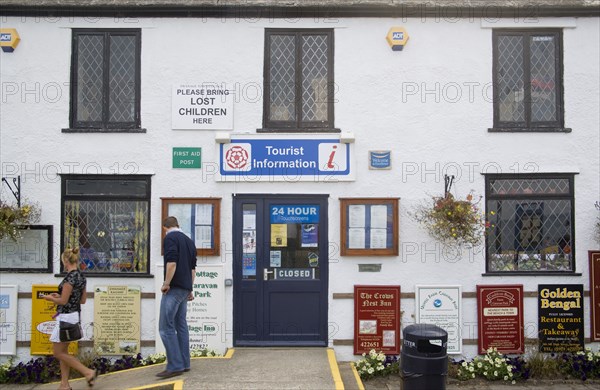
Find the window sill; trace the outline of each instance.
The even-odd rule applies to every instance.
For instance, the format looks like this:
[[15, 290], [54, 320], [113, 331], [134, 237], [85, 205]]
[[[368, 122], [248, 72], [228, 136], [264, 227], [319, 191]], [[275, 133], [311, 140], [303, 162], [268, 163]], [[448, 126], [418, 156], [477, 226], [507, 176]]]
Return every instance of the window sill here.
[[542, 127], [538, 128], [488, 128], [488, 132], [495, 133], [571, 133], [573, 129], [569, 128], [549, 128], [551, 127], [545, 128]]
[[320, 133], [318, 134], [325, 133], [341, 133], [341, 129], [337, 128], [259, 128], [256, 133]]
[[61, 133], [146, 133], [146, 128], [63, 128]]
[[569, 271], [505, 271], [503, 272], [491, 272], [483, 273], [482, 276], [487, 277], [502, 276], [500, 277], [513, 276], [572, 276], [577, 277], [582, 275], [581, 273]]

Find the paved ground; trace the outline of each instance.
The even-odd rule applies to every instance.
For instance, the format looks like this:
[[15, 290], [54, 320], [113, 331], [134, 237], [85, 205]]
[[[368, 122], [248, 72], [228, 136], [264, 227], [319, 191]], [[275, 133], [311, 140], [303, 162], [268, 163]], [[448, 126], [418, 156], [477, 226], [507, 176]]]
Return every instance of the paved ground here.
[[[166, 368], [163, 364], [123, 371], [100, 376], [93, 390], [150, 389], [154, 390], [209, 389], [221, 390], [257, 389], [358, 390], [398, 390], [402, 388], [401, 378], [397, 375], [361, 382], [349, 362], [337, 362], [333, 350], [325, 348], [235, 348], [222, 358], [198, 358], [192, 360], [192, 370], [179, 376], [161, 381], [154, 375]], [[446, 389], [451, 390], [524, 390], [538, 389], [551, 390], [584, 390], [600, 388], [600, 381], [589, 382], [573, 381], [536, 381], [532, 380], [511, 385], [484, 381], [476, 381], [460, 382], [449, 378]], [[1, 390], [49, 390], [58, 388], [58, 382], [49, 384], [3, 385]], [[82, 379], [70, 381], [73, 390], [88, 389], [86, 382]]]

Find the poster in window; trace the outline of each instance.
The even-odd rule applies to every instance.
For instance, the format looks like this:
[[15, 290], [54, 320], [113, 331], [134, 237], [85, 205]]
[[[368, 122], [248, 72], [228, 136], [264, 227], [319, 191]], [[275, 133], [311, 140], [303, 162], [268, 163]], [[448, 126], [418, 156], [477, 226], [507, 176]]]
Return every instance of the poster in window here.
[[248, 277], [256, 276], [256, 254], [254, 253], [246, 253], [242, 255], [242, 274], [244, 278], [250, 278]]
[[213, 213], [213, 209], [212, 204], [195, 204], [195, 225], [212, 225]]
[[205, 249], [213, 247], [212, 232], [212, 226], [195, 226], [195, 247]]
[[271, 247], [287, 247], [287, 224], [271, 224]]
[[318, 224], [301, 224], [301, 247], [305, 248], [312, 247], [318, 247]]
[[364, 249], [366, 246], [365, 239], [366, 233], [364, 228], [348, 228], [348, 248], [353, 249]]
[[371, 229], [387, 229], [388, 213], [388, 205], [371, 205], [370, 208], [371, 213], [370, 220], [370, 225]]
[[348, 205], [348, 227], [353, 228], [365, 228], [365, 215], [366, 205]]
[[243, 253], [247, 254], [252, 253], [256, 253], [256, 231], [254, 230], [244, 230], [243, 233]]

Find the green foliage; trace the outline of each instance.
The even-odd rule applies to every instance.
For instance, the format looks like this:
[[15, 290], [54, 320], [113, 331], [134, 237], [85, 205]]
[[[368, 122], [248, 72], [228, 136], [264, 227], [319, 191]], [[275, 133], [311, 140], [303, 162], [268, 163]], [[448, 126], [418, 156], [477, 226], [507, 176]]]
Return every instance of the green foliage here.
[[476, 377], [482, 377], [491, 380], [515, 381], [518, 376], [514, 366], [509, 358], [499, 353], [496, 348], [490, 348], [483, 357], [479, 356], [475, 357], [470, 363], [465, 361], [461, 362], [457, 372], [457, 379], [464, 380], [472, 379]]
[[382, 352], [376, 352], [373, 348], [368, 354], [364, 353], [362, 355], [364, 358], [354, 363], [354, 365], [361, 379], [369, 379], [378, 376], [386, 376], [390, 374], [399, 372], [399, 363], [396, 356], [387, 356]]

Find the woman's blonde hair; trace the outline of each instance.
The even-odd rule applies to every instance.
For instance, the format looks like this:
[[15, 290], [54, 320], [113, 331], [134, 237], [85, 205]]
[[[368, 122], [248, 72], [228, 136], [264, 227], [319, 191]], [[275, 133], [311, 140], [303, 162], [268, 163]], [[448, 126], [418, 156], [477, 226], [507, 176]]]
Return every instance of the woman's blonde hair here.
[[69, 248], [68, 248], [63, 252], [61, 256], [62, 260], [71, 264], [77, 264], [79, 261], [79, 249], [78, 247], [73, 249]]

